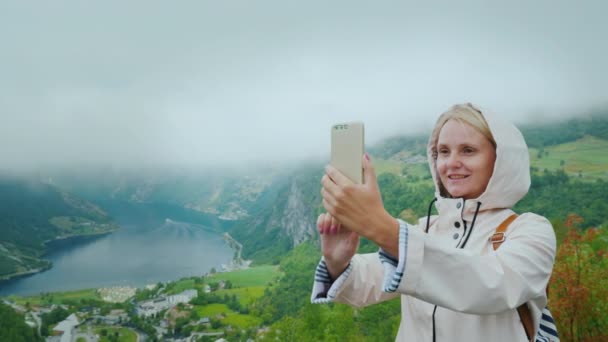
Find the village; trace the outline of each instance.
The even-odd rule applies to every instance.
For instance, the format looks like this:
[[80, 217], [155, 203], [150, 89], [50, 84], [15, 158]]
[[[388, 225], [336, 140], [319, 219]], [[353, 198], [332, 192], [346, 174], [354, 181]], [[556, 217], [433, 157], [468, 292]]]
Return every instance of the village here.
[[[78, 342], [119, 341], [118, 336], [134, 336], [133, 341], [182, 341], [186, 342], [203, 340], [220, 342], [224, 341], [225, 330], [232, 330], [231, 326], [225, 326], [221, 329], [222, 324], [218, 323], [222, 315], [200, 317], [185, 313], [194, 312], [192, 302], [198, 299], [198, 303], [229, 301], [228, 297], [215, 296], [213, 292], [231, 288], [231, 283], [222, 280], [216, 283], [200, 284], [203, 278], [198, 278], [199, 286], [182, 290], [180, 293], [166, 294], [173, 283], [161, 283], [148, 285], [141, 289], [123, 286], [97, 289], [97, 294], [105, 304], [101, 307], [94, 305], [88, 305], [86, 300], [74, 305], [62, 304], [45, 304], [35, 305], [28, 302], [24, 305], [4, 298], [3, 302], [25, 316], [26, 324], [37, 330], [39, 335], [45, 336], [43, 329], [49, 329], [49, 334], [46, 338], [46, 342]], [[58, 313], [70, 313], [67, 317], [47, 327], [43, 321], [45, 316], [54, 316]]]

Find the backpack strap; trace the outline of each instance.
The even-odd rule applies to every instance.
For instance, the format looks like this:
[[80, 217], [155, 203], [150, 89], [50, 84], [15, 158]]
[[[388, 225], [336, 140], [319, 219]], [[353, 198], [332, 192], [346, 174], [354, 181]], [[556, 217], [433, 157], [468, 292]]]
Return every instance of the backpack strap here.
[[[513, 214], [506, 219], [497, 227], [495, 233], [488, 240], [493, 244], [493, 249], [497, 250], [506, 239], [505, 233], [508, 227], [518, 216], [517, 214]], [[533, 325], [533, 321], [530, 310], [525, 302], [516, 309], [518, 313], [526, 334], [528, 340], [532, 341], [534, 329]]]

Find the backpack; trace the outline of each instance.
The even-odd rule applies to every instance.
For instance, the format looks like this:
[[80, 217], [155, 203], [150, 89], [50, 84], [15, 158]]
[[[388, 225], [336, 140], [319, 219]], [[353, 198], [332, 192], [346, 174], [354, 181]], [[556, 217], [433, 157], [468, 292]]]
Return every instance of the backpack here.
[[[531, 336], [534, 330], [532, 317], [526, 302], [517, 308], [518, 313], [529, 341], [534, 342], [559, 342], [559, 339], [556, 326], [553, 318], [547, 306], [543, 309], [539, 328], [536, 336]], [[513, 214], [503, 221], [496, 229], [495, 233], [491, 236], [489, 240], [492, 244], [494, 250], [497, 250], [506, 238], [505, 232], [512, 221], [516, 219], [518, 215], [517, 214]], [[548, 296], [548, 287], [547, 289], [547, 298]]]

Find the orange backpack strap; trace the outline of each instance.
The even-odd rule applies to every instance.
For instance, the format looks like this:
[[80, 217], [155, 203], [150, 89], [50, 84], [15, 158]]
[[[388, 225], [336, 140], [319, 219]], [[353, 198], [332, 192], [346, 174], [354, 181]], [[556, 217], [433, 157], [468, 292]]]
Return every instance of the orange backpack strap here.
[[[513, 214], [506, 219], [497, 227], [495, 233], [488, 239], [493, 245], [493, 249], [497, 250], [504, 241], [505, 241], [506, 237], [505, 233], [509, 225], [517, 218], [518, 214]], [[533, 324], [533, 320], [529, 309], [526, 302], [517, 308], [518, 313], [526, 334], [528, 340], [532, 341], [534, 329]]]
[[497, 227], [495, 233], [489, 238], [490, 242], [492, 242], [494, 250], [498, 249], [503, 242], [504, 242], [506, 237], [505, 233], [509, 225], [516, 219], [518, 215], [517, 214], [513, 214], [506, 219]]

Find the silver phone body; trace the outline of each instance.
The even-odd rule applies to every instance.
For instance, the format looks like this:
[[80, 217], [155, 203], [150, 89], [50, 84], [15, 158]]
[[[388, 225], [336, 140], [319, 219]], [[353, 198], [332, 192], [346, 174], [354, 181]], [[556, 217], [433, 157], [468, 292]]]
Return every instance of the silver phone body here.
[[362, 161], [364, 150], [364, 124], [361, 122], [347, 122], [333, 125], [331, 129], [331, 159], [330, 164], [355, 183], [359, 184], [363, 184], [363, 172]]

